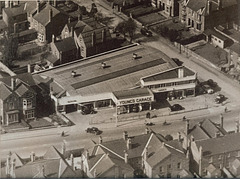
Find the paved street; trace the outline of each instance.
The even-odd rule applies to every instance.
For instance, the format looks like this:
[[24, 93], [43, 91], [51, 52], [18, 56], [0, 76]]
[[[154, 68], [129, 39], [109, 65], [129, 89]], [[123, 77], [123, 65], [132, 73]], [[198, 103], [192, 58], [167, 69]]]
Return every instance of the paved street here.
[[[154, 47], [162, 51], [172, 58], [178, 58], [185, 63], [183, 64], [198, 72], [198, 76], [202, 79], [206, 80], [211, 78], [218, 83], [221, 88], [221, 92], [228, 97], [228, 102], [226, 105], [230, 111], [224, 114], [224, 106], [215, 107], [203, 110], [196, 111], [151, 119], [156, 125], [151, 127], [154, 131], [159, 132], [164, 135], [171, 134], [176, 138], [177, 132], [185, 130], [185, 123], [179, 120], [184, 116], [191, 120], [192, 123], [196, 123], [206, 118], [213, 120], [215, 122], [219, 122], [219, 117], [220, 113], [223, 113], [224, 119], [224, 125], [227, 130], [234, 130], [235, 120], [240, 119], [240, 105], [240, 94], [239, 85], [214, 68], [203, 63], [193, 58], [187, 58], [179, 53], [174, 47], [168, 45], [165, 40], [155, 35], [151, 39], [143, 38], [143, 45]], [[67, 148], [88, 147], [92, 144], [91, 139], [98, 142], [98, 137], [91, 134], [86, 134], [84, 130], [88, 125], [88, 121], [83, 121], [85, 122], [71, 127], [57, 128], [41, 130], [7, 134], [1, 136], [1, 155], [3, 159], [9, 151], [16, 152], [23, 156], [28, 157], [33, 150], [38, 155], [42, 155], [49, 146], [53, 145], [61, 149], [61, 144], [64, 139], [67, 143]], [[117, 128], [114, 123], [97, 125], [103, 132], [102, 134], [103, 140], [109, 140], [114, 138], [121, 137], [124, 130], [128, 131], [130, 135], [134, 135], [143, 133], [145, 128], [144, 120], [140, 120], [136, 121], [130, 121], [123, 123], [119, 123]], [[172, 124], [164, 127], [162, 123], [166, 120]], [[63, 130], [66, 132], [66, 137], [61, 137], [60, 135]]]

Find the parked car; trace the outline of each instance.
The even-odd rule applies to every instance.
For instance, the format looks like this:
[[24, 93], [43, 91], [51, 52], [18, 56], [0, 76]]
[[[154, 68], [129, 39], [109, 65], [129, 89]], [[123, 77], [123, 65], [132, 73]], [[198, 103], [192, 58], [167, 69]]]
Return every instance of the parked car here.
[[152, 36], [152, 32], [148, 29], [145, 27], [144, 27], [140, 30], [143, 35], [150, 37]]
[[206, 93], [210, 94], [214, 93], [214, 91], [208, 84], [204, 84], [202, 87], [205, 91]]
[[215, 103], [219, 104], [223, 102], [225, 100], [225, 96], [221, 94], [218, 94], [216, 98], [215, 99]]
[[83, 115], [92, 114], [96, 114], [97, 113], [93, 108], [85, 107], [84, 109], [83, 107], [81, 114]]
[[175, 104], [170, 107], [171, 109], [171, 111], [176, 111], [183, 110], [185, 108], [183, 107], [179, 104]]
[[97, 135], [101, 134], [103, 132], [101, 131], [96, 127], [90, 127], [92, 128], [87, 128], [86, 131], [87, 133], [91, 133]]
[[217, 87], [217, 83], [215, 82], [211, 79], [209, 79], [208, 81], [207, 79], [207, 83], [210, 87], [214, 88]]

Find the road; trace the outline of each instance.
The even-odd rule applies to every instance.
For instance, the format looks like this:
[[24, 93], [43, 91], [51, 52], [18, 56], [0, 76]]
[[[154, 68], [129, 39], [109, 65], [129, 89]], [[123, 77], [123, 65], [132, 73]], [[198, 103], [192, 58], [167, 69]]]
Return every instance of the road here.
[[[49, 146], [53, 145], [60, 149], [64, 139], [67, 144], [67, 148], [88, 147], [93, 144], [91, 140], [98, 142], [98, 137], [91, 134], [87, 134], [78, 130], [78, 126], [75, 126], [66, 128], [67, 137], [61, 137], [60, 134], [63, 129], [59, 128], [31, 132], [27, 132], [17, 135], [13, 138], [8, 138], [12, 134], [1, 136], [1, 157], [4, 158], [10, 150], [26, 157], [30, 155], [30, 152], [34, 151], [38, 155], [42, 155]], [[205, 80], [210, 78], [217, 82], [222, 89], [222, 92], [228, 97], [230, 102], [227, 105], [230, 111], [224, 114], [224, 126], [229, 130], [234, 130], [235, 120], [239, 119], [240, 105], [240, 98], [237, 97], [240, 95], [239, 85], [227, 77], [217, 70], [193, 58], [187, 58], [179, 53], [176, 49], [168, 45], [164, 39], [155, 35], [155, 36], [142, 43], [144, 45], [154, 47], [164, 52], [169, 56], [178, 58], [185, 63], [183, 64], [198, 72], [199, 77]], [[142, 120], [137, 122], [133, 122], [128, 125], [124, 125], [117, 128], [109, 127], [104, 128], [102, 135], [103, 140], [108, 140], [121, 137], [124, 130], [128, 131], [130, 135], [136, 135], [144, 132], [145, 128]], [[159, 132], [164, 135], [171, 134], [176, 138], [177, 132], [185, 130], [185, 123], [179, 120], [183, 114], [178, 115], [168, 116], [164, 118], [173, 124], [166, 126], [162, 126], [163, 119], [156, 118], [152, 120], [157, 124], [151, 127], [154, 131]], [[222, 108], [218, 109], [212, 108], [210, 109], [200, 111], [198, 115], [193, 113], [185, 114], [187, 118], [191, 119], [191, 121], [198, 122], [206, 118], [206, 117], [216, 122], [219, 122], [219, 114], [223, 112]]]

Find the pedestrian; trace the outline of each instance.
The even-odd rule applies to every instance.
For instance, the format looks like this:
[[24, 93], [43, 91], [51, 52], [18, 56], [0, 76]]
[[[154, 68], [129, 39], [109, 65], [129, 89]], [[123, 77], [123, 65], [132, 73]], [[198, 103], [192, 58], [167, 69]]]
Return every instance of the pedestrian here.
[[147, 112], [146, 114], [146, 118], [150, 119], [151, 115], [150, 112]]
[[62, 131], [61, 136], [63, 137], [65, 135], [64, 131]]

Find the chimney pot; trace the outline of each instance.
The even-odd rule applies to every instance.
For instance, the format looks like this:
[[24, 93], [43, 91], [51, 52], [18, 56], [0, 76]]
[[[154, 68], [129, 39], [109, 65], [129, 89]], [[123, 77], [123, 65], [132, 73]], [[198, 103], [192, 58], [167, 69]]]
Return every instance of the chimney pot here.
[[101, 136], [99, 136], [99, 143], [101, 144], [103, 140]]
[[126, 141], [128, 138], [128, 133], [129, 132], [125, 131], [123, 133], [123, 139]]
[[182, 141], [181, 134], [182, 133], [178, 132], [178, 141], [181, 142]]
[[56, 35], [52, 34], [52, 43], [56, 42], [55, 41], [55, 36]]
[[128, 151], [130, 149], [132, 149], [132, 142], [131, 138], [128, 138], [127, 141], [127, 147]]
[[16, 79], [15, 78], [11, 78], [11, 88], [14, 92], [16, 85]]
[[35, 161], [35, 153], [33, 152], [31, 152], [30, 158], [32, 163], [33, 162]]
[[124, 150], [124, 159], [125, 163], [128, 163], [128, 154], [126, 150]]
[[29, 64], [27, 65], [28, 73], [29, 73], [33, 72], [31, 70], [31, 64]]
[[150, 132], [149, 128], [145, 128], [145, 134], [149, 134]]

